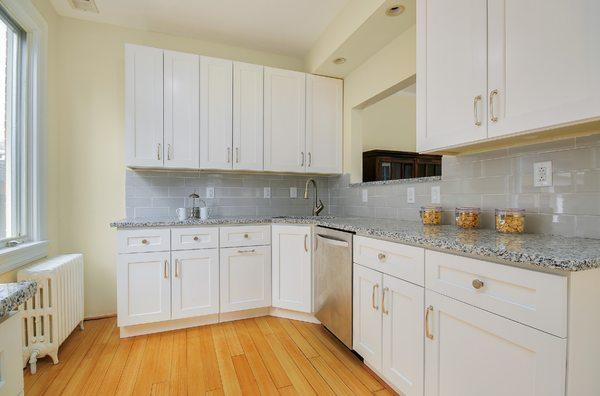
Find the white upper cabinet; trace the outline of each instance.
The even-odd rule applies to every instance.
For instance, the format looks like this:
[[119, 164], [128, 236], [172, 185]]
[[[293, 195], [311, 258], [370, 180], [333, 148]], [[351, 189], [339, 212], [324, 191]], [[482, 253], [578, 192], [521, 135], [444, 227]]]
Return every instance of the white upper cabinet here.
[[425, 0], [417, 2], [417, 130], [419, 151], [449, 151], [460, 152], [461, 147], [512, 135], [529, 134], [555, 128], [600, 119], [600, 44], [600, 25], [597, 21], [600, 14], [600, 2], [593, 0], [547, 0], [461, 0], [450, 2], [443, 0]]
[[126, 165], [136, 167], [162, 167], [164, 155], [163, 134], [163, 50], [154, 48], [125, 44], [125, 103], [126, 155]]
[[200, 107], [201, 111], [200, 124], [200, 167], [206, 169], [232, 169], [233, 157], [232, 137], [233, 73], [233, 61], [206, 57], [201, 57], [200, 76]]
[[164, 141], [165, 147], [164, 166], [172, 168], [199, 168], [199, 109], [199, 56], [195, 55], [169, 51], [164, 51]]
[[342, 173], [342, 124], [343, 80], [307, 74], [306, 82], [306, 171], [310, 173]]
[[307, 158], [305, 137], [306, 83], [306, 74], [298, 72], [265, 67], [264, 76], [264, 170], [287, 172], [305, 172]]
[[598, 118], [600, 114], [600, 25], [600, 3], [596, 0], [548, 0], [544, 1], [526, 0], [489, 0], [489, 93], [498, 92], [490, 98], [494, 112], [490, 113], [489, 136], [493, 137], [578, 122]]
[[233, 67], [233, 147], [234, 153], [233, 168], [241, 170], [263, 170], [263, 98], [264, 66], [238, 62], [234, 62]]
[[486, 128], [487, 56], [487, 10], [486, 1], [478, 0], [425, 0], [417, 2], [418, 12], [418, 56], [417, 88], [418, 114], [418, 150], [421, 151], [484, 139], [487, 134]]

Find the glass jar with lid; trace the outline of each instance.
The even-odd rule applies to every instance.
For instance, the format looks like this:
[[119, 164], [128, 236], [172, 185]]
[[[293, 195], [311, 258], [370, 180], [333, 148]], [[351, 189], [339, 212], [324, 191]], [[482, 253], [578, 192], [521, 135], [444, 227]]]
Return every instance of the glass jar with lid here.
[[474, 207], [460, 207], [455, 209], [455, 221], [457, 226], [464, 229], [472, 229], [480, 227], [480, 208]]
[[495, 209], [495, 227], [498, 232], [505, 233], [523, 233], [525, 228], [525, 209], [520, 209], [511, 208], [507, 209]]
[[420, 214], [421, 220], [423, 225], [440, 225], [442, 220], [442, 207], [438, 206], [422, 206], [420, 210]]

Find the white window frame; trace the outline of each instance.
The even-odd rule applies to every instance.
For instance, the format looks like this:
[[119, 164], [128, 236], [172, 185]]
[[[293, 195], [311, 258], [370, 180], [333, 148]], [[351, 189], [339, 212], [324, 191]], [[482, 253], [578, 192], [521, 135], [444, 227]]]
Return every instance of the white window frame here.
[[27, 231], [27, 240], [17, 246], [0, 248], [0, 274], [10, 271], [30, 262], [48, 255], [47, 226], [46, 176], [47, 152], [47, 47], [48, 28], [47, 24], [30, 0], [0, 0], [0, 4], [23, 29], [26, 33], [25, 64], [24, 72], [25, 84], [23, 91], [24, 121], [26, 160], [25, 210], [27, 214], [24, 226]]

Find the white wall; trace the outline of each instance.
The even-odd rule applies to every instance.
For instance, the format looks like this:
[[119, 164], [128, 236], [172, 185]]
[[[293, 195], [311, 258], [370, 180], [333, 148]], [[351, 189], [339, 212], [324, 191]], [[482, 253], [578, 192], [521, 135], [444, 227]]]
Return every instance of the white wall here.
[[401, 92], [391, 95], [361, 110], [362, 152], [377, 149], [414, 152], [416, 149], [416, 98], [414, 94], [407, 93]]

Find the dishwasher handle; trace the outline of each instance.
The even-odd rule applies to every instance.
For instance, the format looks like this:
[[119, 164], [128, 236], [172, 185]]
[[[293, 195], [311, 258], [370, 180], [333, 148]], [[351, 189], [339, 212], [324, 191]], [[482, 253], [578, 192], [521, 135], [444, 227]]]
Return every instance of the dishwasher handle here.
[[323, 243], [338, 247], [348, 248], [349, 246], [349, 242], [347, 241], [341, 240], [327, 236], [321, 234], [317, 234], [317, 239], [322, 239]]

